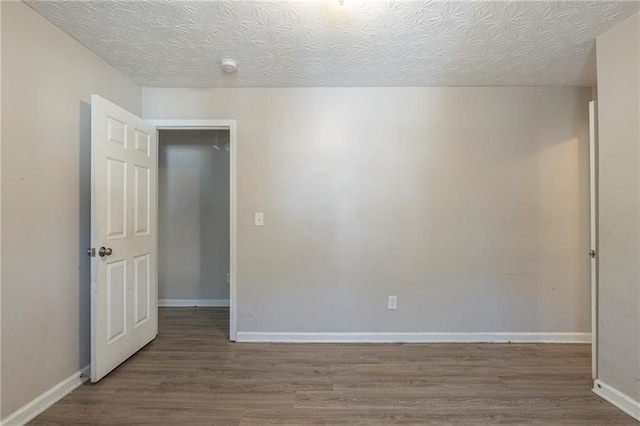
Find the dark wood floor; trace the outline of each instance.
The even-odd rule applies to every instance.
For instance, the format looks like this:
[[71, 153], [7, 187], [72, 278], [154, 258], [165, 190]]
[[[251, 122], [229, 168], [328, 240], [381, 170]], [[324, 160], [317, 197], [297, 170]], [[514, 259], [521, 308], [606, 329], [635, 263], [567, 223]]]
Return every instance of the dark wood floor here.
[[160, 333], [157, 339], [97, 384], [85, 384], [35, 419], [31, 424], [205, 424], [252, 425], [355, 424], [378, 425], [402, 424], [425, 425], [638, 425], [635, 421], [590, 392], [590, 347], [586, 345], [500, 344], [263, 344], [229, 343], [228, 338], [228, 310], [216, 308], [161, 308], [160, 313]]

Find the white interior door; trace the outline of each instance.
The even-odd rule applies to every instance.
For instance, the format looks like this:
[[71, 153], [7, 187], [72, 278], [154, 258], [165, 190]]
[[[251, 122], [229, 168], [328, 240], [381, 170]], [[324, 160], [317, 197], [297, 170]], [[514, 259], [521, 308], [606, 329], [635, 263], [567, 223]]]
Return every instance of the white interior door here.
[[157, 336], [157, 139], [155, 127], [138, 117], [98, 96], [92, 95], [92, 251], [92, 279], [91, 314], [92, 346], [91, 379], [95, 383]]
[[592, 378], [597, 380], [597, 368], [598, 342], [597, 338], [598, 324], [598, 273], [597, 250], [597, 135], [598, 131], [597, 120], [597, 102], [593, 101], [589, 103], [590, 125], [590, 237], [591, 277], [591, 308], [592, 356]]

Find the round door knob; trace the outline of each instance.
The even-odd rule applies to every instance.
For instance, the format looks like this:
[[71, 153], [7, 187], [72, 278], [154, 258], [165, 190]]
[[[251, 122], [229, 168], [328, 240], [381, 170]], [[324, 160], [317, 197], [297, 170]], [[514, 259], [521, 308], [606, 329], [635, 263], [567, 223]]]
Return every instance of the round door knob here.
[[111, 248], [109, 248], [101, 247], [98, 252], [98, 253], [100, 257], [111, 256], [112, 252], [113, 252]]

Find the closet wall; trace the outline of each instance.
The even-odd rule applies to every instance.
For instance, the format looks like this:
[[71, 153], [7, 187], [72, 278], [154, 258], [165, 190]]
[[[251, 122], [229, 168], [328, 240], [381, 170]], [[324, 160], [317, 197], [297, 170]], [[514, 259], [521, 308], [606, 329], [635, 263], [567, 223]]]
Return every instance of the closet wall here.
[[[229, 131], [197, 130], [164, 130], [160, 132], [159, 157], [159, 298], [162, 304], [183, 304], [193, 300], [206, 301], [199, 304], [225, 304], [229, 298], [229, 285], [226, 280], [229, 268], [229, 153], [223, 147], [229, 140]], [[214, 149], [216, 139], [219, 150]]]

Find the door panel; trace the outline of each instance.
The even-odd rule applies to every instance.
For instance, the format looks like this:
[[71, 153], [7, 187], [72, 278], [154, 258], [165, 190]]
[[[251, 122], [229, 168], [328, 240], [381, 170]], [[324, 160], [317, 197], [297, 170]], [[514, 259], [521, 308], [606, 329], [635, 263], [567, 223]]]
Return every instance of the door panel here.
[[135, 198], [134, 225], [134, 233], [136, 236], [149, 235], [150, 210], [150, 186], [151, 182], [150, 177], [150, 168], [135, 165], [135, 171], [134, 194]]
[[136, 116], [96, 95], [92, 99], [92, 246], [97, 252], [92, 261], [92, 360], [91, 379], [95, 383], [157, 336], [157, 141], [155, 127]]
[[111, 343], [116, 339], [124, 334], [126, 321], [126, 264], [124, 261], [116, 261], [118, 262], [107, 263], [107, 280], [106, 284], [107, 288], [107, 343]]
[[135, 310], [134, 317], [134, 326], [137, 327], [150, 318], [149, 312], [151, 292], [150, 291], [150, 255], [146, 254], [135, 258], [134, 262], [135, 290], [134, 296], [135, 296], [134, 306]]
[[127, 145], [126, 141], [127, 135], [127, 128], [126, 124], [111, 117], [107, 117], [108, 142], [116, 146], [126, 149]]
[[126, 237], [126, 206], [127, 168], [125, 162], [107, 158], [107, 174], [106, 179], [107, 207], [106, 211], [107, 225], [107, 239], [120, 238]]
[[135, 140], [136, 150], [142, 153], [148, 157], [150, 153], [150, 145], [151, 139], [150, 135], [140, 130], [136, 129], [135, 134]]

